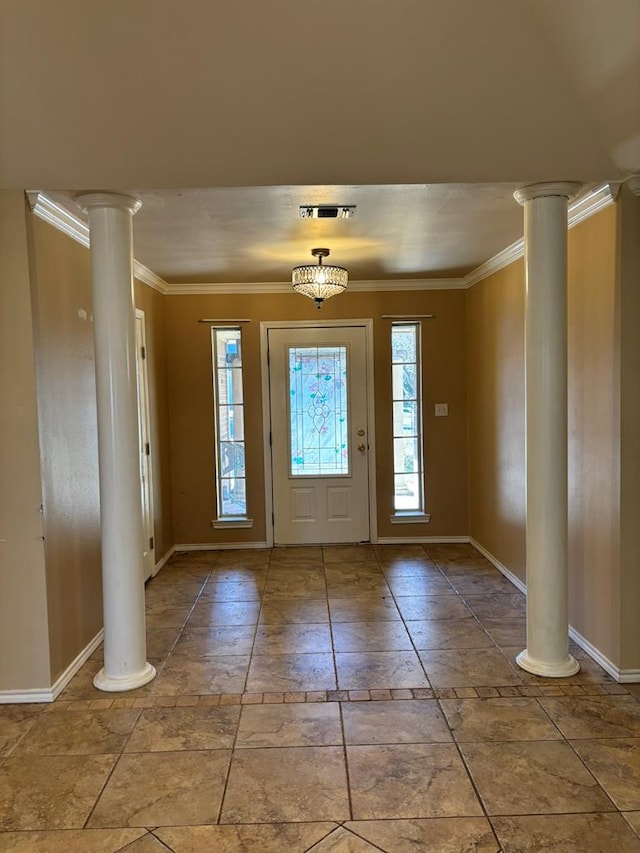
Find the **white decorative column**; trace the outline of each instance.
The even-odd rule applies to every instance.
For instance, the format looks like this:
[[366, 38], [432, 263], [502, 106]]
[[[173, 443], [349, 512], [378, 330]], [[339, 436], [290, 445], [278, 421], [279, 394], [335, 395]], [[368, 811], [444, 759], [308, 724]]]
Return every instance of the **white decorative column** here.
[[560, 182], [531, 185], [519, 190], [513, 195], [524, 208], [526, 286], [525, 309], [526, 425], [526, 559], [527, 581], [527, 648], [515, 658], [522, 669], [540, 676], [563, 677], [575, 674], [580, 666], [568, 652], [568, 515], [567, 376], [567, 255], [568, 201], [579, 189], [579, 184]]
[[143, 566], [143, 530], [139, 462], [133, 283], [133, 250], [132, 217], [141, 205], [138, 200], [127, 196], [108, 193], [93, 193], [80, 196], [78, 200], [89, 213], [98, 427], [104, 622], [104, 666], [94, 678], [94, 686], [105, 691], [125, 691], [142, 686], [155, 678], [155, 669], [146, 659], [145, 602]]

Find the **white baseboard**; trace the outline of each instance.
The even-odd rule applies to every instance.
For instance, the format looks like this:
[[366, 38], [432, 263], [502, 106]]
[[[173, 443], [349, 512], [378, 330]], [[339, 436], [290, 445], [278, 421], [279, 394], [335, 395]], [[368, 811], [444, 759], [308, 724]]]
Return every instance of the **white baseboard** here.
[[174, 554], [176, 550], [175, 546], [172, 546], [165, 554], [156, 564], [153, 572], [151, 577], [155, 577], [158, 573], [164, 566]]
[[425, 537], [407, 536], [405, 537], [379, 537], [374, 544], [384, 545], [387, 544], [391, 545], [398, 544], [454, 544], [467, 543], [470, 541], [468, 536], [439, 536]]
[[526, 595], [526, 584], [514, 573], [505, 566], [479, 543], [473, 538], [473, 537], [469, 537], [469, 542], [488, 560], [493, 564], [495, 568], [509, 580], [521, 592]]
[[180, 552], [196, 551], [200, 550], [204, 551], [227, 550], [265, 549], [269, 547], [267, 542], [236, 542], [228, 543], [212, 543], [190, 544], [176, 544], [173, 549], [175, 553]]
[[104, 632], [102, 628], [96, 635], [69, 665], [50, 688], [21, 690], [14, 690], [0, 691], [0, 704], [33, 703], [46, 703], [53, 702], [100, 644], [103, 639]]
[[[570, 624], [569, 629], [569, 637], [581, 648], [613, 678], [619, 683], [635, 683], [640, 682], [640, 669], [620, 669], [613, 663], [574, 628]], [[509, 580], [526, 596], [526, 585], [512, 572], [508, 569], [488, 551], [471, 536], [468, 541], [481, 553]]]

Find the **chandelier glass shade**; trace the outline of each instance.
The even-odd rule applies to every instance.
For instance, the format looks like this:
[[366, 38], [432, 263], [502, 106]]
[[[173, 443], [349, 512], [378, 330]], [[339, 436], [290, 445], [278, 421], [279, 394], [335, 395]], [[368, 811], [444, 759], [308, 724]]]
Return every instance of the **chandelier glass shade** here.
[[348, 281], [348, 274], [345, 268], [333, 265], [323, 264], [323, 259], [330, 254], [330, 250], [326, 248], [317, 248], [312, 250], [312, 255], [318, 258], [318, 264], [309, 264], [297, 266], [292, 270], [292, 282], [293, 290], [314, 300], [319, 309], [325, 300], [345, 291]]

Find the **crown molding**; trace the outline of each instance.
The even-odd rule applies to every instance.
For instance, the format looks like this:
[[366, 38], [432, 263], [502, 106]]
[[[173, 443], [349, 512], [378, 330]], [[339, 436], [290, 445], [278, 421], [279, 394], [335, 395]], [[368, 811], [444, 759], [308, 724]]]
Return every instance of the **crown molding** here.
[[[60, 205], [45, 193], [35, 191], [26, 193], [33, 213], [37, 216], [85, 247], [89, 249], [90, 243], [89, 227], [84, 221]], [[164, 280], [138, 261], [134, 260], [134, 276], [153, 289], [163, 294], [167, 293], [167, 284]]]
[[[467, 289], [524, 256], [524, 238], [520, 238], [466, 275], [462, 278], [372, 280], [350, 281], [348, 287], [349, 292], [387, 292]], [[155, 290], [166, 295], [216, 295], [292, 293], [291, 282], [201, 283], [168, 283], [138, 261], [134, 261], [134, 276]], [[89, 229], [86, 223], [57, 203], [45, 193], [36, 191], [27, 193], [33, 213], [86, 247], [89, 247]], [[617, 199], [619, 188], [617, 184], [603, 183], [568, 205], [568, 227], [571, 228], [610, 205]]]
[[[167, 283], [165, 292], [169, 295], [213, 295], [293, 293], [291, 282], [262, 282], [224, 283]], [[347, 292], [384, 292], [413, 291], [456, 289], [465, 289], [467, 286], [463, 278], [446, 278], [442, 279], [405, 279], [361, 281], [350, 281], [347, 288]]]
[[[605, 183], [593, 189], [584, 196], [569, 204], [568, 211], [568, 227], [571, 228], [605, 208], [616, 201], [620, 186]], [[524, 256], [524, 237], [513, 243], [467, 274], [463, 280], [465, 288], [469, 288], [496, 272]]]

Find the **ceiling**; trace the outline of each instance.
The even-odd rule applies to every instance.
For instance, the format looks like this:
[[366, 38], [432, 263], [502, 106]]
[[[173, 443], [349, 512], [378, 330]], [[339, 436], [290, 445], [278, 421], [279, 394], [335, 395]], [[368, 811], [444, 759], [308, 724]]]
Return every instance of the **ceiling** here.
[[[74, 191], [93, 189], [136, 192], [145, 203], [135, 219], [136, 258], [169, 282], [285, 281], [293, 264], [306, 262], [312, 247], [325, 244], [356, 280], [456, 277], [473, 268], [522, 235], [522, 212], [511, 196], [515, 186], [544, 180], [615, 181], [640, 171], [640, 2], [636, 0], [539, 0], [515, 3], [511, 0], [305, 0], [135, 0], [0, 0], [0, 187], [50, 191], [72, 208]], [[355, 218], [345, 221], [302, 221], [297, 206], [320, 202], [358, 205]]]

